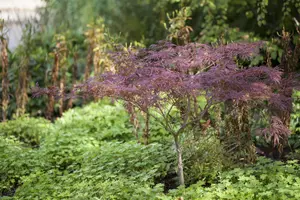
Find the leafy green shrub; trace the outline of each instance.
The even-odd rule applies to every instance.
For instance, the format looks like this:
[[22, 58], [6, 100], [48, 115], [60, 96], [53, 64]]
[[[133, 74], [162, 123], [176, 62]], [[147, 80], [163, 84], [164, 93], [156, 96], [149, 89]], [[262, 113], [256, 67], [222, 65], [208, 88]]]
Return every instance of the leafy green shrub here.
[[13, 137], [7, 138], [0, 136], [0, 196], [6, 196], [12, 195], [17, 187], [21, 184], [20, 180], [22, 176], [28, 175], [36, 169], [36, 166], [40, 165], [37, 160], [32, 158], [32, 156], [36, 150], [32, 150], [31, 148], [24, 147], [23, 143], [19, 141]]
[[225, 152], [220, 142], [216, 137], [212, 136], [208, 136], [206, 137], [202, 137], [197, 140], [199, 141], [191, 140], [186, 142], [183, 147], [184, 169], [186, 181], [187, 185], [192, 184], [200, 180], [203, 180], [208, 183], [212, 183], [221, 171], [230, 164], [230, 160], [225, 156]]
[[132, 126], [129, 121], [129, 117], [127, 113], [122, 104], [117, 102], [113, 105], [110, 105], [107, 101], [103, 101], [103, 100], [96, 103], [94, 102], [82, 108], [78, 108], [72, 109], [64, 113], [62, 118], [58, 119], [55, 123], [56, 130], [62, 130], [69, 133], [75, 131], [77, 134], [81, 132], [81, 135], [88, 135], [93, 137], [100, 141], [103, 140], [119, 140], [123, 141], [128, 140], [133, 138]]
[[294, 163], [296, 161], [291, 161], [286, 164], [278, 161], [275, 162], [265, 158], [260, 158], [257, 164], [243, 169], [237, 168], [227, 172], [223, 172], [219, 177], [219, 182], [208, 187], [203, 187], [204, 182], [202, 181], [185, 189], [181, 188], [170, 192], [170, 196], [182, 196], [186, 199], [191, 199], [195, 200], [206, 199], [216, 200], [223, 199], [230, 199], [234, 200], [243, 199], [256, 199], [271, 200], [276, 199], [280, 200], [289, 199], [300, 199], [300, 193], [298, 192], [300, 189], [300, 166]]
[[24, 116], [17, 118], [4, 123], [0, 123], [0, 135], [5, 136], [13, 136], [15, 137], [26, 144], [31, 145], [29, 146], [35, 147], [39, 146], [40, 142], [40, 141], [44, 136], [48, 134], [51, 124], [49, 121], [42, 118], [31, 118], [27, 116]]

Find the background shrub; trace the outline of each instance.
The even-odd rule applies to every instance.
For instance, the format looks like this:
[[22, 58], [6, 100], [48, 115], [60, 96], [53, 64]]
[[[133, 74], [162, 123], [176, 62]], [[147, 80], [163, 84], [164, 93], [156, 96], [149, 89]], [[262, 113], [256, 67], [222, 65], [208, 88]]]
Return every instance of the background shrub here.
[[68, 133], [72, 132], [76, 132], [76, 134], [86, 135], [93, 137], [99, 141], [106, 140], [118, 140], [125, 141], [133, 138], [133, 131], [131, 123], [130, 125], [129, 117], [126, 111], [120, 102], [115, 102], [113, 104], [107, 100], [101, 100], [103, 101], [94, 102], [87, 105], [82, 108], [78, 108], [72, 109], [64, 113], [62, 118], [60, 118], [55, 122], [55, 126], [58, 131], [66, 132]]
[[0, 123], [0, 135], [5, 136], [13, 136], [17, 138], [20, 141], [32, 147], [38, 147], [40, 144], [40, 140], [48, 134], [50, 129], [51, 129], [51, 124], [49, 121], [42, 118], [31, 118], [26, 115], [12, 120], [11, 120], [5, 123]]

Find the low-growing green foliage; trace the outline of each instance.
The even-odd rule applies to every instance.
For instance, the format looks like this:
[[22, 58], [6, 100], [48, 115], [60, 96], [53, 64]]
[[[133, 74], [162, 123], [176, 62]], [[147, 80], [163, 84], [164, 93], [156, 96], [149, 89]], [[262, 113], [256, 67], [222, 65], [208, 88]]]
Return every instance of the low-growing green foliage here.
[[38, 147], [40, 144], [40, 140], [48, 134], [51, 126], [50, 122], [42, 118], [32, 118], [25, 115], [14, 120], [11, 120], [5, 123], [0, 123], [0, 135], [5, 136], [13, 136], [15, 137], [22, 142], [29, 145], [33, 147]]
[[161, 184], [152, 187], [146, 183], [140, 183], [124, 177], [117, 177], [113, 179], [108, 179], [104, 180], [100, 173], [98, 176], [90, 177], [78, 176], [78, 174], [70, 174], [65, 176], [61, 176], [61, 173], [57, 171], [53, 171], [46, 173], [39, 172], [31, 175], [24, 180], [24, 185], [16, 192], [15, 199], [23, 200], [40, 199], [58, 200], [63, 199], [76, 199], [80, 200], [93, 199], [102, 199], [117, 200], [122, 199], [126, 200], [155, 199], [160, 199], [165, 200], [169, 199], [163, 193], [163, 188]]
[[103, 142], [99, 147], [95, 147], [93, 151], [87, 152], [82, 158], [81, 167], [70, 173], [64, 171], [60, 171], [56, 169], [46, 172], [38, 171], [23, 179], [23, 185], [17, 190], [15, 198], [20, 199], [33, 199], [35, 198], [50, 199], [139, 199], [142, 197], [145, 199], [160, 199], [167, 198], [162, 194], [163, 188], [162, 184], [155, 185], [155, 179], [161, 177], [165, 176], [170, 169], [171, 164], [173, 163], [172, 156], [167, 156], [172, 154], [172, 150], [169, 148], [157, 143], [154, 143], [146, 146], [132, 142], [123, 143], [119, 142]]
[[156, 178], [165, 177], [173, 164], [174, 168], [174, 159], [175, 151], [170, 148], [171, 145], [165, 146], [161, 144], [157, 143], [153, 143], [148, 145], [137, 144], [136, 142], [128, 142], [124, 143], [116, 142], [110, 142], [108, 143], [102, 143], [99, 148], [92, 152], [88, 152], [84, 157], [85, 157], [83, 161], [82, 170], [91, 176], [99, 174], [111, 174], [113, 177], [121, 175], [122, 176], [127, 176], [131, 179], [137, 180], [140, 182], [154, 182]]
[[183, 196], [185, 199], [202, 200], [212, 199], [210, 200], [228, 199], [233, 200], [244, 199], [255, 200], [253, 199], [266, 200], [271, 200], [275, 199], [279, 200], [290, 199], [300, 199], [299, 189], [300, 191], [300, 166], [295, 163], [295, 161], [290, 161], [287, 163], [277, 161], [273, 161], [265, 158], [260, 158], [256, 165], [245, 168], [236, 168], [230, 171], [224, 172], [220, 175], [218, 183], [210, 185], [212, 187], [203, 187], [204, 182], [202, 181], [185, 189], [183, 188], [169, 192], [171, 196], [176, 197]]

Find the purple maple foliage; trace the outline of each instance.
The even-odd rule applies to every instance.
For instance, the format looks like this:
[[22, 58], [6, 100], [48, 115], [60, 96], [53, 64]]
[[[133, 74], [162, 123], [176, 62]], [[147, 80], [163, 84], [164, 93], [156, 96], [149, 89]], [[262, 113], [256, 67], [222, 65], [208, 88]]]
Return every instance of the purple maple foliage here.
[[[259, 52], [262, 42], [250, 43], [234, 43], [212, 47], [208, 45], [193, 43], [182, 46], [177, 46], [169, 42], [161, 41], [145, 49], [135, 50], [131, 49], [115, 53], [111, 57], [115, 62], [116, 73], [107, 73], [91, 78], [87, 81], [74, 87], [66, 97], [71, 98], [91, 96], [99, 98], [110, 97], [126, 101], [142, 111], [157, 119], [166, 130], [173, 136], [178, 156], [178, 172], [180, 183], [184, 185], [183, 167], [180, 143], [180, 136], [187, 127], [196, 125], [204, 116], [212, 105], [229, 100], [236, 103], [245, 102], [251, 106], [260, 104], [279, 111], [290, 110], [289, 103], [292, 99], [284, 94], [295, 86], [293, 79], [283, 78], [282, 73], [279, 69], [265, 66], [249, 67], [243, 67], [238, 64], [240, 60], [249, 60]], [[277, 116], [271, 116], [271, 125], [262, 132], [272, 138], [275, 144], [279, 142], [279, 137], [287, 137], [289, 131], [283, 124]], [[47, 95], [60, 98], [62, 92], [54, 87], [43, 89], [37, 87], [33, 89], [34, 96]], [[199, 107], [198, 96], [206, 96], [206, 107]], [[163, 120], [157, 118], [161, 116]]]

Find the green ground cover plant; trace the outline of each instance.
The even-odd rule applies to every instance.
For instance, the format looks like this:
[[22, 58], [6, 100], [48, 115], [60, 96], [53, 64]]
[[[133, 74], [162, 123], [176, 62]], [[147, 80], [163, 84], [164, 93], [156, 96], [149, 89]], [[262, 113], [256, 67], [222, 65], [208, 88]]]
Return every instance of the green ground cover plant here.
[[48, 198], [55, 199], [85, 199], [83, 198], [92, 199], [102, 198], [105, 199], [138, 199], [142, 197], [149, 199], [157, 199], [156, 197], [163, 196], [163, 184], [156, 185], [155, 180], [166, 175], [173, 163], [170, 157], [166, 157], [167, 153], [164, 151], [170, 151], [160, 144], [154, 143], [147, 146], [133, 142], [128, 142], [124, 143], [118, 142], [104, 142], [92, 150], [86, 152], [81, 158], [81, 166], [73, 171], [69, 171], [58, 169], [51, 169], [46, 172], [38, 171], [22, 179], [23, 185], [16, 191], [15, 198], [20, 199]]
[[218, 181], [209, 187], [205, 187], [202, 181], [185, 189], [183, 188], [169, 192], [174, 197], [182, 196], [186, 199], [200, 200], [213, 199], [252, 199], [258, 200], [287, 199], [293, 199], [295, 200], [300, 198], [299, 192], [300, 188], [299, 167], [300, 167], [296, 162], [298, 161], [289, 161], [285, 163], [264, 158], [260, 158], [255, 165], [244, 168], [237, 168], [227, 171], [221, 173], [218, 178]]
[[15, 191], [22, 183], [21, 178], [28, 175], [32, 172], [34, 172], [37, 166], [42, 165], [38, 159], [34, 159], [33, 157], [36, 151], [28, 147], [25, 147], [24, 143], [21, 142], [12, 136], [8, 137], [0, 136], [0, 161], [1, 159], [0, 166], [0, 196], [9, 196], [13, 195]]

